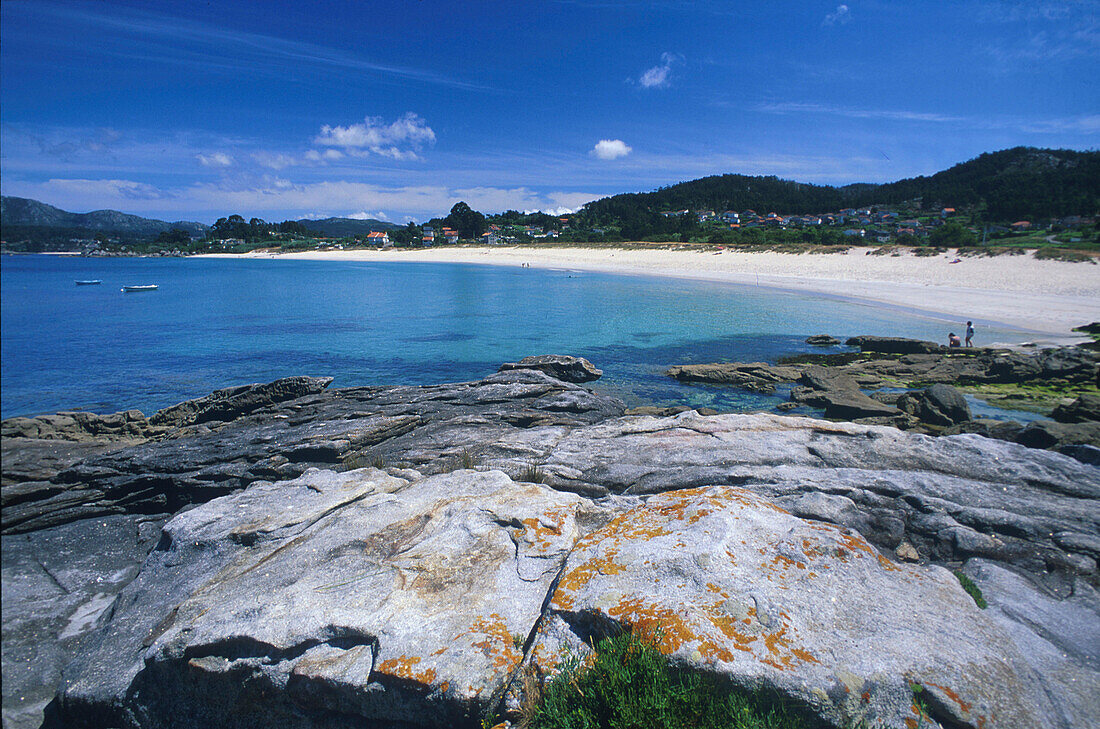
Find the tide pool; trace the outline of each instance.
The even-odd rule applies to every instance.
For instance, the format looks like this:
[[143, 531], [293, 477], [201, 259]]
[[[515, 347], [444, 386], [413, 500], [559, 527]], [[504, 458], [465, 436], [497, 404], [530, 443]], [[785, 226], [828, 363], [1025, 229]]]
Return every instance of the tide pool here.
[[[2, 306], [2, 416], [7, 417], [77, 408], [106, 413], [135, 407], [146, 413], [220, 388], [299, 374], [335, 377], [333, 386], [427, 384], [478, 379], [496, 371], [500, 363], [535, 354], [562, 353], [586, 357], [606, 373], [590, 387], [622, 398], [630, 405], [686, 405], [729, 411], [768, 409], [784, 399], [722, 387], [685, 386], [662, 376], [668, 365], [722, 361], [775, 361], [779, 356], [818, 350], [802, 342], [810, 334], [903, 336], [944, 342], [948, 331], [961, 331], [964, 324], [835, 298], [756, 287], [651, 277], [620, 276], [576, 271], [449, 264], [344, 262], [240, 259], [79, 258], [44, 256], [4, 256], [0, 267]], [[979, 328], [978, 342], [1018, 340], [1020, 333], [1005, 329]], [[121, 286], [158, 284], [156, 292], [121, 293]], [[75, 286], [77, 280], [100, 279], [100, 286]]]

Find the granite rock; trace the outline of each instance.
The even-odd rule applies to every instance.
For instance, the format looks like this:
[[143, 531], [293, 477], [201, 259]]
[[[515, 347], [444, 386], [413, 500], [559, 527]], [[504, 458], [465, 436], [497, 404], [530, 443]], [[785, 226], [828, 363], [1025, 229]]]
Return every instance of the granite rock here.
[[519, 369], [529, 369], [541, 371], [555, 378], [566, 382], [581, 383], [595, 380], [602, 376], [602, 371], [596, 368], [586, 358], [564, 355], [538, 355], [524, 358], [517, 363], [504, 363], [498, 371], [502, 372]]

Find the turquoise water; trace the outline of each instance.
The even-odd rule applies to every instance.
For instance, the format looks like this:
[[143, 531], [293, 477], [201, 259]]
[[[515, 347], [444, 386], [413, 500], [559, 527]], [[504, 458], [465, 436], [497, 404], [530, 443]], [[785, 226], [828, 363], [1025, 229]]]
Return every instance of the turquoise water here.
[[[478, 379], [496, 371], [499, 364], [533, 354], [562, 353], [585, 356], [606, 373], [592, 388], [624, 398], [628, 404], [687, 405], [732, 411], [770, 408], [787, 398], [762, 396], [729, 388], [683, 386], [661, 375], [668, 365], [717, 361], [772, 361], [783, 355], [814, 350], [801, 341], [809, 334], [909, 336], [941, 341], [958, 325], [903, 311], [823, 297], [748, 286], [558, 270], [443, 264], [224, 259], [83, 258], [5, 255], [2, 259], [2, 417], [75, 409], [109, 412], [135, 407], [147, 413], [221, 387], [300, 374], [334, 376], [334, 386], [440, 383]], [[982, 328], [986, 341], [1016, 339], [1011, 330]], [[159, 284], [155, 292], [121, 294], [122, 285]], [[101, 279], [100, 286], [75, 286], [76, 279]]]

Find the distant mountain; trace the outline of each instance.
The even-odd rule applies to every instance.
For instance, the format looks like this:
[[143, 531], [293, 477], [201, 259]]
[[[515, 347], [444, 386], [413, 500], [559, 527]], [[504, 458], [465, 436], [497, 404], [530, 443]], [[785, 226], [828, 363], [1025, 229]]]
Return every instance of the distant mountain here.
[[296, 221], [305, 228], [328, 237], [344, 237], [361, 236], [371, 232], [389, 231], [400, 227], [392, 223], [389, 223], [374, 219], [362, 219], [340, 218], [333, 217], [319, 220], [304, 219]]
[[1093, 215], [1100, 211], [1100, 153], [1020, 147], [986, 154], [927, 177], [916, 177], [885, 184], [860, 183], [837, 187], [800, 183], [771, 176], [720, 175], [684, 182], [651, 192], [621, 194], [587, 203], [581, 210], [581, 216], [593, 225], [620, 225], [641, 231], [652, 226], [661, 211], [686, 209], [693, 210], [776, 212], [782, 214], [820, 213], [876, 204], [895, 204], [921, 198], [925, 208], [985, 206], [985, 218], [995, 221], [1058, 217], [1074, 214]]
[[201, 223], [190, 221], [168, 222], [145, 218], [112, 210], [102, 210], [85, 213], [72, 213], [32, 199], [4, 196], [0, 200], [0, 229], [7, 231], [23, 231], [27, 229], [65, 229], [71, 231], [96, 232], [127, 237], [152, 238], [162, 232], [175, 229], [183, 230], [194, 236], [203, 235], [208, 227]]

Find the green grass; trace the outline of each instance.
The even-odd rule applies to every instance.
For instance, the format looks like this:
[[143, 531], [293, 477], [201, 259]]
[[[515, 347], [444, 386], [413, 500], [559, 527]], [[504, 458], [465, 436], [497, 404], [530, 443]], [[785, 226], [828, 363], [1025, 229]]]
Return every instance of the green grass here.
[[519, 476], [518, 481], [532, 483], [546, 483], [546, 474], [541, 470], [537, 464], [532, 463], [526, 466]]
[[976, 605], [981, 609], [986, 609], [988, 605], [981, 591], [973, 581], [959, 570], [953, 572], [963, 589], [972, 597]]
[[802, 729], [808, 725], [777, 698], [764, 694], [753, 694], [730, 686], [717, 677], [702, 675], [675, 667], [656, 649], [632, 633], [623, 633], [596, 643], [594, 656], [583, 662], [577, 658], [568, 659], [560, 668], [560, 672], [546, 687], [529, 720], [530, 729], [687, 729]]

